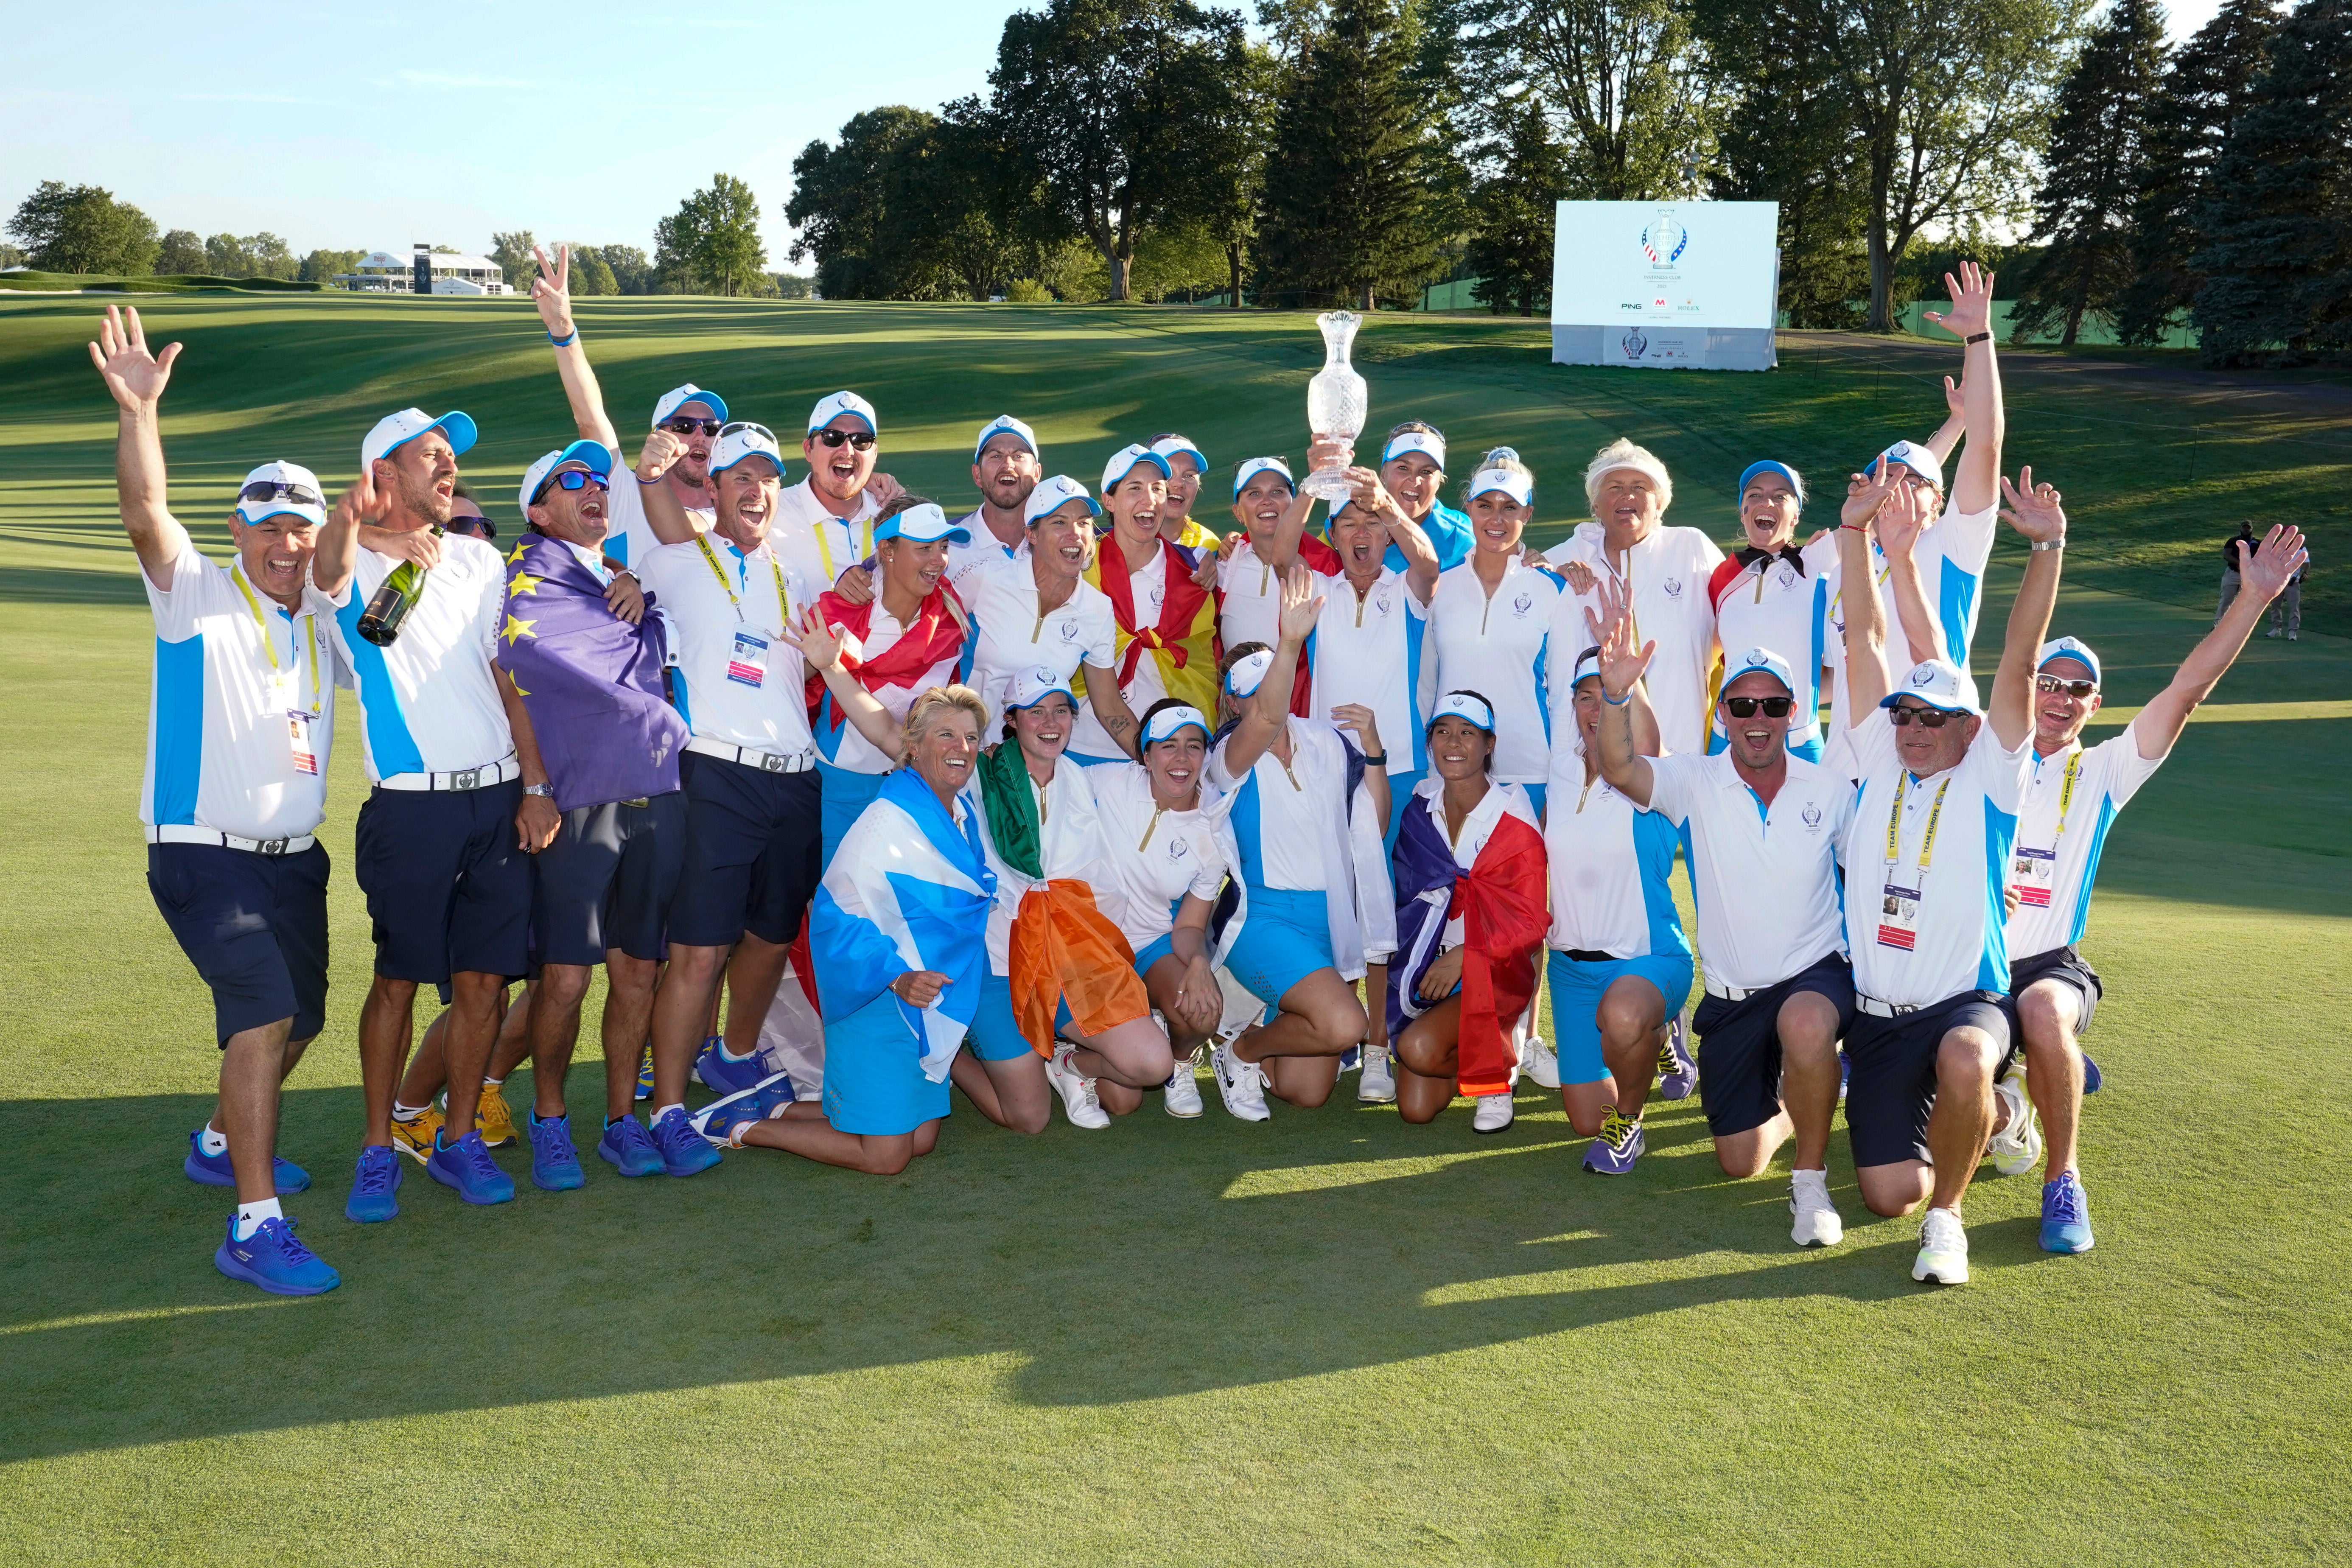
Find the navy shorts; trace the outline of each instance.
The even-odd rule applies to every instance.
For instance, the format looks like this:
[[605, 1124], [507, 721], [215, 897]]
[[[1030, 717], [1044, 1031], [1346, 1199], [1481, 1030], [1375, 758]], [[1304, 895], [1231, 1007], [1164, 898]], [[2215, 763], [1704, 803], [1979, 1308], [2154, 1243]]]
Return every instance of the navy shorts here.
[[1779, 1013], [1788, 998], [1800, 992], [1816, 993], [1831, 1002], [1838, 1013], [1838, 1034], [1848, 1035], [1856, 1020], [1850, 963], [1843, 955], [1833, 952], [1782, 982], [1735, 1002], [1713, 995], [1703, 995], [1692, 1016], [1692, 1031], [1699, 1037], [1697, 1058], [1703, 1109], [1712, 1135], [1723, 1138], [1763, 1125], [1779, 1113], [1782, 1050], [1777, 1029]]
[[2014, 961], [2011, 967], [2010, 997], [2021, 997], [2029, 986], [2046, 978], [2074, 993], [2078, 1004], [2077, 1036], [2087, 1034], [2103, 994], [2103, 984], [2098, 973], [2086, 963], [2074, 946], [2068, 945]]
[[365, 897], [376, 949], [376, 975], [422, 984], [446, 983], [454, 973], [478, 973], [517, 979], [528, 973], [528, 941], [532, 893], [530, 858], [519, 846], [515, 819], [522, 796], [520, 779], [471, 791], [404, 791], [375, 788], [360, 808], [355, 824], [356, 879]]
[[668, 941], [689, 946], [731, 946], [747, 932], [776, 945], [789, 944], [798, 933], [820, 875], [821, 787], [814, 769], [780, 774], [728, 760], [688, 752], [679, 761], [688, 816], [684, 863], [668, 914]]
[[1931, 1163], [1926, 1131], [1937, 1092], [1937, 1058], [1943, 1037], [1956, 1028], [1971, 1026], [1990, 1035], [2005, 1058], [2013, 1048], [2012, 1016], [2008, 998], [1971, 990], [1913, 1013], [1885, 1019], [1857, 1009], [1845, 1037], [1850, 1070], [1845, 1106], [1853, 1161], [1858, 1169], [1914, 1160]]
[[665, 921], [683, 868], [688, 827], [684, 792], [675, 790], [637, 804], [623, 802], [580, 807], [563, 814], [561, 827], [548, 846], [532, 858], [533, 892], [530, 951], [532, 963], [593, 966], [605, 963], [607, 950], [618, 949], [633, 958], [657, 962], [666, 957]]
[[319, 844], [297, 854], [268, 856], [216, 845], [161, 843], [148, 846], [148, 879], [153, 900], [176, 940], [213, 994], [218, 1045], [240, 1032], [291, 1018], [289, 1039], [307, 1040], [320, 1033], [328, 982], [327, 851]]

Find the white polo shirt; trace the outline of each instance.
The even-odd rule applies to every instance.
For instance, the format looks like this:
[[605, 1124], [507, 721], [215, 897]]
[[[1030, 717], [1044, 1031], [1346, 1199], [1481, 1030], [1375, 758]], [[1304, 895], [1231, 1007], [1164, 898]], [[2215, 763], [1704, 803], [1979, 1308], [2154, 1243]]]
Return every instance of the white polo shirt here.
[[[1920, 537], [1913, 551], [1925, 598], [1936, 621], [1942, 657], [1966, 670], [1981, 609], [1983, 577], [1997, 530], [1997, 507], [1964, 515], [1948, 507]], [[1846, 731], [1850, 718], [1844, 668], [1843, 584], [1833, 553], [1829, 570], [1830, 594], [1824, 636], [1824, 661], [1833, 672], [1830, 735], [1832, 742]], [[1883, 605], [1887, 664], [1899, 672], [1916, 662], [1909, 658], [1885, 559], [1874, 538], [1871, 559]]]
[[[1628, 549], [1622, 572], [1609, 562], [1603, 524], [1589, 520], [1545, 554], [1554, 565], [1580, 561], [1599, 577], [1630, 592], [1637, 643], [1653, 640], [1658, 645], [1646, 677], [1646, 693], [1660, 727], [1662, 746], [1668, 752], [1705, 750], [1709, 724], [1709, 686], [1716, 653], [1715, 616], [1707, 594], [1709, 579], [1725, 556], [1701, 529], [1662, 525]], [[1575, 646], [1557, 655], [1564, 665], [1592, 642], [1580, 613], [1574, 617]]]
[[813, 595], [832, 587], [842, 573], [874, 554], [873, 521], [877, 509], [870, 489], [860, 492], [853, 522], [835, 518], [816, 497], [806, 477], [800, 482], [782, 489], [768, 538], [789, 571], [795, 572]]
[[444, 533], [441, 563], [426, 574], [425, 589], [388, 648], [360, 638], [355, 628], [370, 600], [401, 562], [357, 546], [352, 577], [333, 603], [337, 649], [352, 672], [362, 711], [365, 769], [372, 783], [404, 774], [461, 771], [498, 764], [515, 753], [509, 728], [490, 665], [505, 615], [505, 559], [495, 547], [466, 534]]
[[[615, 448], [607, 448], [614, 456], [608, 496], [608, 531], [603, 550], [623, 564], [634, 568], [662, 544], [647, 518], [642, 495], [646, 487], [638, 482], [632, 467]], [[688, 508], [687, 516], [699, 531], [708, 531], [715, 525], [715, 507]]]
[[2167, 759], [2141, 757], [2137, 716], [2120, 733], [2086, 750], [2078, 742], [2063, 752], [2045, 758], [2034, 754], [2022, 796], [2007, 882], [2019, 897], [2019, 906], [2007, 922], [2007, 946], [2013, 961], [2079, 942], [2084, 934], [2100, 855], [2115, 816]]
[[1391, 776], [1426, 770], [1425, 716], [1433, 700], [1434, 660], [1424, 657], [1429, 614], [1402, 574], [1385, 567], [1360, 597], [1344, 574], [1323, 580], [1324, 602], [1311, 642], [1314, 716], [1328, 719], [1335, 707], [1353, 702], [1373, 710]]
[[[1440, 574], [1428, 609], [1435, 665], [1434, 689], [1439, 693], [1464, 689], [1482, 693], [1494, 709], [1496, 740], [1491, 777], [1496, 782], [1541, 784], [1549, 776], [1550, 719], [1547, 704], [1547, 647], [1553, 612], [1562, 587], [1554, 578], [1513, 558], [1491, 597], [1477, 576], [1473, 559]], [[1572, 650], [1560, 656], [1564, 663], [1575, 657]]]
[[[1968, 991], [2008, 993], [2009, 967], [2002, 889], [2015, 838], [2018, 808], [2032, 765], [2030, 740], [2012, 752], [2003, 750], [1988, 721], [1958, 765], [1926, 781], [1912, 778], [1899, 759], [1894, 728], [1880, 716], [1849, 733], [1861, 769], [1859, 791], [1844, 831], [1840, 857], [1846, 879], [1847, 936], [1857, 993], [1898, 1005], [1929, 1006]], [[1889, 863], [1889, 820], [1895, 820], [1895, 851]], [[1926, 845], [1931, 818], [1937, 823], [1932, 847]]]
[[322, 820], [338, 666], [330, 629], [334, 609], [322, 595], [305, 587], [300, 614], [290, 613], [246, 582], [239, 562], [222, 568], [188, 543], [172, 563], [173, 587], [161, 590], [141, 572], [156, 631], [141, 818], [147, 826], [184, 826], [258, 841], [310, 836]]
[[1163, 812], [1152, 800], [1149, 772], [1139, 763], [1116, 763], [1086, 769], [1096, 800], [1103, 858], [1096, 886], [1099, 908], [1118, 925], [1136, 953], [1172, 931], [1175, 909], [1188, 894], [1214, 902], [1226, 879], [1228, 866], [1211, 817], [1213, 812], [1230, 809], [1230, 799], [1203, 789], [1203, 809]]
[[[1760, 647], [1784, 659], [1800, 684], [1787, 739], [1792, 746], [1822, 742], [1819, 713], [1822, 687], [1822, 671], [1828, 656], [1828, 607], [1837, 561], [1835, 532], [1827, 531], [1800, 550], [1800, 564], [1779, 555], [1744, 563], [1737, 554], [1726, 558], [1710, 576], [1709, 595], [1715, 609], [1718, 641], [1727, 663], [1738, 660], [1748, 649]], [[1719, 713], [1710, 713], [1710, 746], [1720, 745], [1727, 739]]]
[[1107, 595], [1081, 577], [1061, 605], [1041, 613], [1033, 560], [1026, 553], [975, 565], [958, 590], [971, 616], [974, 650], [969, 680], [989, 704], [983, 740], [999, 735], [1004, 700], [1013, 681], [1026, 670], [1042, 668], [1066, 680], [1083, 664], [1102, 671], [1102, 679], [1111, 679], [1115, 655], [1116, 614]]
[[[1129, 598], [1139, 626], [1157, 626], [1165, 600], [1168, 578], [1167, 543], [1160, 540], [1143, 567], [1129, 574]], [[1148, 649], [1137, 656], [1133, 674], [1119, 689], [1139, 721], [1153, 703], [1168, 695], [1157, 661]], [[1127, 752], [1096, 718], [1089, 702], [1081, 700], [1069, 751], [1087, 757], [1125, 757]], [[1098, 545], [1104, 570], [1115, 570], [1124, 558], [1115, 539], [1106, 535]], [[1112, 667], [1115, 674], [1118, 667], [1115, 653]], [[1116, 614], [1114, 610], [1114, 644], [1116, 647]]]
[[1839, 847], [1851, 819], [1854, 793], [1852, 783], [1826, 767], [1790, 755], [1784, 782], [1768, 809], [1741, 779], [1728, 752], [1707, 756], [1689, 752], [1652, 760], [1651, 811], [1675, 826], [1685, 837], [1697, 920], [1697, 947], [1709, 989], [1751, 991], [1772, 986], [1847, 946], [1835, 868]]
[[[1573, 776], [1554, 776], [1549, 789], [1544, 827], [1552, 912], [1548, 945], [1559, 950], [1604, 952], [1620, 959], [1689, 952], [1669, 883], [1677, 841], [1676, 826], [1656, 811], [1642, 810], [1597, 774], [1587, 785], [1578, 754]], [[1668, 999], [1678, 1011], [1681, 998]]]
[[965, 529], [971, 537], [967, 543], [950, 542], [946, 579], [969, 605], [973, 595], [966, 584], [971, 574], [980, 568], [1005, 559], [1027, 557], [1026, 537], [1007, 547], [994, 536], [982, 518], [981, 509], [976, 508], [954, 521], [954, 526]]
[[1220, 557], [1218, 564], [1218, 586], [1221, 596], [1219, 627], [1223, 645], [1228, 648], [1255, 640], [1274, 647], [1279, 643], [1279, 615], [1282, 577], [1245, 539], [1237, 549]]
[[[1052, 778], [1041, 790], [1024, 768], [1021, 775], [1038, 810], [1039, 856], [1045, 880], [1073, 879], [1095, 886], [1100, 882], [1101, 838], [1090, 775], [1096, 771], [1065, 758], [1057, 760]], [[992, 973], [1009, 975], [1009, 935], [1024, 898], [1038, 885], [1002, 858], [992, 837], [984, 808], [978, 814], [983, 849], [998, 881], [985, 934]]]
[[692, 542], [657, 547], [639, 563], [635, 572], [674, 627], [677, 702], [695, 738], [791, 757], [813, 751], [805, 693], [806, 670], [800, 653], [780, 638], [779, 630], [813, 601], [804, 584], [765, 542], [747, 556], [715, 531]]

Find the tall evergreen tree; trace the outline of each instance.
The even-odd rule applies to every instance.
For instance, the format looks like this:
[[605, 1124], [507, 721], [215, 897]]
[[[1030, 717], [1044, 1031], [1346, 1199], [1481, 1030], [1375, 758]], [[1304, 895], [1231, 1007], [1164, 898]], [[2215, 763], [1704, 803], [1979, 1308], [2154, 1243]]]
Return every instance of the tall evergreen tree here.
[[2094, 29], [2057, 95], [2032, 239], [2046, 245], [2018, 279], [2011, 330], [2021, 339], [2039, 336], [2059, 323], [2061, 344], [2075, 344], [2086, 316], [2112, 323], [2119, 294], [2131, 279], [2131, 216], [2146, 166], [2147, 119], [2160, 81], [2166, 54], [2164, 13], [2156, 0], [2116, 0], [2103, 22]]
[[2233, 130], [2199, 216], [2208, 242], [2191, 263], [2206, 274], [2191, 307], [2207, 363], [2226, 364], [2260, 361], [2277, 344], [2288, 363], [2352, 353], [2352, 0], [2305, 0], [2280, 26], [2252, 105]]
[[1438, 246], [1426, 223], [1432, 151], [1431, 117], [1406, 79], [1412, 61], [1411, 41], [1393, 0], [1336, 0], [1327, 26], [1306, 46], [1277, 113], [1258, 227], [1258, 292], [1268, 303], [1300, 304], [1339, 298], [1370, 310], [1381, 290], [1396, 293], [1417, 288], [1430, 271]]
[[1566, 193], [1568, 176], [1562, 150], [1553, 139], [1540, 101], [1531, 92], [1506, 103], [1496, 114], [1496, 137], [1473, 153], [1486, 166], [1468, 197], [1472, 227], [1464, 267], [1478, 280], [1473, 295], [1497, 315], [1512, 310], [1528, 317], [1549, 299], [1553, 275], [1556, 203]]
[[2148, 115], [2146, 163], [2135, 203], [2131, 249], [2132, 279], [2118, 296], [2116, 331], [2125, 342], [2157, 344], [2194, 298], [2200, 279], [2189, 263], [2205, 245], [2196, 216], [2231, 128], [2250, 106], [2279, 22], [2280, 0], [2227, 0], [2216, 16], [2172, 56]]

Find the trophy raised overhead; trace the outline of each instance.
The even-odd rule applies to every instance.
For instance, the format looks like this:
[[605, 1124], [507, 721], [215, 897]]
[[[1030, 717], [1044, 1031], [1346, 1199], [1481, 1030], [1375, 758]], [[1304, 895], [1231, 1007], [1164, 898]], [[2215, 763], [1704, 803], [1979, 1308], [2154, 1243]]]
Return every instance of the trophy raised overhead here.
[[[1307, 412], [1310, 433], [1351, 444], [1362, 431], [1368, 414], [1368, 389], [1364, 380], [1349, 361], [1352, 342], [1363, 318], [1350, 310], [1324, 311], [1315, 319], [1326, 342], [1326, 363], [1311, 380], [1307, 391]], [[1341, 468], [1327, 468], [1312, 471], [1300, 487], [1303, 492], [1336, 504], [1349, 500], [1350, 490]]]

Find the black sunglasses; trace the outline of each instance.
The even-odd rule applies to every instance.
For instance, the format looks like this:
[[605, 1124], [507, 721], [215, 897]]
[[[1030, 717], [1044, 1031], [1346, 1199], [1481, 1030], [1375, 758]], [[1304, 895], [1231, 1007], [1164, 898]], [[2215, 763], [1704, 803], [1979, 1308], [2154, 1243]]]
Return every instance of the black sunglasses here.
[[1933, 708], [1908, 708], [1898, 706], [1889, 710], [1891, 722], [1897, 728], [1904, 728], [1915, 721], [1929, 729], [1939, 729], [1957, 715], [1948, 710]]
[[2046, 695], [2053, 695], [2063, 690], [2077, 700], [2085, 700], [2098, 689], [2097, 682], [2090, 680], [2066, 680], [2046, 676], [2036, 676], [2036, 690]]
[[1730, 716], [1742, 719], [1752, 718], [1760, 707], [1765, 715], [1775, 719], [1787, 717], [1794, 706], [1794, 699], [1788, 697], [1761, 697], [1743, 696], [1720, 699]]
[[282, 500], [290, 500], [299, 505], [323, 506], [322, 497], [317, 490], [308, 486], [284, 481], [256, 481], [244, 487], [239, 493], [239, 500], [265, 503]]
[[759, 423], [748, 421], [732, 421], [722, 426], [719, 433], [723, 436], [740, 433], [751, 433], [765, 438], [772, 445], [776, 445], [776, 437], [770, 428]]
[[480, 515], [453, 515], [446, 526], [446, 531], [468, 535], [488, 542], [496, 538], [496, 525], [488, 517]]
[[566, 468], [552, 475], [538, 488], [533, 496], [534, 504], [543, 497], [551, 487], [558, 487], [567, 491], [577, 491], [592, 484], [600, 490], [609, 490], [609, 478], [591, 470]]
[[857, 451], [862, 452], [871, 449], [876, 445], [876, 437], [868, 431], [845, 431], [827, 427], [810, 433], [809, 438], [836, 450], [845, 442]]
[[666, 422], [662, 427], [678, 436], [689, 436], [698, 432], [708, 436], [717, 436], [722, 428], [721, 422], [716, 419], [705, 419], [689, 416], [678, 416]]

